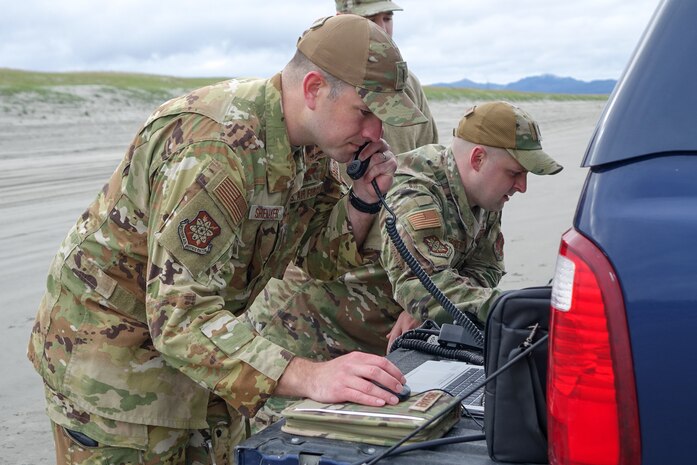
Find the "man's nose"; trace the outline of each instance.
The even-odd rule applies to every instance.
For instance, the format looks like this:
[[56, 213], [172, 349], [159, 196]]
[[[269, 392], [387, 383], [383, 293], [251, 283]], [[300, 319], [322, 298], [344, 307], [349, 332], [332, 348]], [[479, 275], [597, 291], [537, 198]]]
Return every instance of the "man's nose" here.
[[525, 193], [527, 189], [527, 172], [523, 173], [520, 173], [517, 177], [514, 187], [517, 191], [521, 193]]
[[382, 121], [378, 117], [372, 114], [366, 118], [365, 118], [361, 135], [366, 138], [374, 142], [378, 141], [382, 135]]

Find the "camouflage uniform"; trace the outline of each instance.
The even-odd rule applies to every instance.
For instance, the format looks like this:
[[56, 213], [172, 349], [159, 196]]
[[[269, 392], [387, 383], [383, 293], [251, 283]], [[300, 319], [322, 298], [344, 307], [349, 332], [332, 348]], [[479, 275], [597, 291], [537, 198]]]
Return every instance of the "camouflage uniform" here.
[[[470, 208], [451, 147], [431, 145], [399, 155], [399, 164], [394, 183], [386, 199], [397, 217], [397, 228], [406, 246], [433, 281], [456, 306], [461, 311], [476, 315], [480, 322], [485, 322], [491, 303], [499, 292], [495, 288], [504, 274], [503, 250], [504, 240], [501, 231], [501, 212], [488, 212], [478, 207]], [[392, 286], [394, 300], [419, 320], [432, 319], [440, 323], [448, 322], [452, 319], [416, 278], [394, 247], [387, 234], [383, 234], [380, 261]], [[382, 226], [388, 213], [384, 210], [381, 215]]]
[[[378, 312], [373, 311], [382, 300], [390, 299], [391, 289], [387, 281], [376, 280], [370, 286], [366, 285], [362, 273], [372, 273], [372, 269], [358, 268], [334, 281], [313, 280], [301, 269], [291, 264], [286, 271], [283, 280], [271, 278], [264, 291], [251, 306], [247, 314], [251, 324], [272, 340], [306, 358], [317, 360], [328, 360], [356, 350], [384, 355], [387, 340], [385, 336], [390, 330], [399, 313], [399, 309], [393, 308]], [[387, 141], [393, 153], [402, 153], [421, 146], [438, 142], [437, 128], [421, 84], [413, 74], [409, 71], [404, 91], [421, 111], [427, 120], [424, 124], [409, 126], [384, 126], [383, 138]], [[337, 13], [351, 13], [367, 17], [380, 12], [402, 10], [391, 2], [380, 2], [336, 1]], [[270, 403], [264, 406], [254, 419], [253, 430], [257, 431], [273, 422], [287, 401], [273, 396]], [[376, 221], [366, 239], [372, 243], [372, 248], [364, 248], [363, 252], [373, 256], [377, 253], [380, 234]], [[350, 183], [343, 164], [341, 168], [343, 178]]]
[[[294, 280], [294, 287], [267, 286], [246, 314], [257, 331], [266, 338], [308, 358], [326, 360], [356, 350], [383, 354], [387, 344], [387, 334], [404, 308], [417, 320], [432, 319], [442, 324], [453, 320], [416, 278], [393, 247], [387, 234], [383, 233], [385, 213], [383, 209], [380, 221], [375, 221], [363, 245], [363, 255], [354, 263], [355, 267], [335, 281]], [[398, 170], [386, 201], [397, 215], [399, 234], [431, 279], [460, 310], [471, 313], [484, 322], [491, 303], [498, 293], [495, 288], [504, 274], [501, 213], [470, 208], [450, 149], [436, 144], [398, 155]], [[253, 419], [252, 431], [257, 431], [279, 419], [279, 413], [292, 400], [273, 396]]]
[[51, 265], [45, 292], [32, 333], [28, 355], [45, 382], [49, 416], [55, 423], [84, 433], [103, 444], [145, 450], [152, 441], [148, 425], [181, 430], [207, 429], [207, 406], [211, 392], [245, 415], [253, 415], [275, 387], [293, 353], [257, 335], [236, 318], [273, 276], [280, 277], [302, 241], [307, 265], [319, 264], [310, 273], [325, 279], [334, 278], [342, 262], [355, 262], [357, 253], [344, 208], [331, 209], [345, 193], [336, 162], [290, 145], [281, 110], [280, 74], [269, 80], [232, 80], [206, 87], [164, 104], [145, 123], [115, 173], [69, 233]]
[[393, 153], [397, 154], [412, 150], [423, 145], [438, 143], [438, 135], [437, 128], [421, 84], [417, 78], [410, 71], [406, 83], [405, 91], [418, 107], [428, 120], [426, 123], [417, 125], [402, 127], [385, 125], [383, 138], [388, 142]]
[[[274, 330], [274, 342], [291, 349], [298, 355], [317, 360], [328, 360], [356, 350], [378, 354], [383, 354], [386, 343], [385, 336], [389, 331], [397, 315], [383, 315], [378, 318], [373, 318], [364, 302], [366, 295], [349, 298], [353, 291], [353, 282], [357, 280], [350, 272], [335, 281], [325, 281], [313, 280], [301, 269], [291, 263], [286, 271], [283, 280], [272, 278], [247, 312], [250, 319], [257, 328], [280, 324]], [[410, 73], [404, 90], [429, 120], [423, 124], [403, 127], [384, 125], [384, 136], [394, 153], [406, 152], [420, 146], [437, 143], [437, 129], [419, 81]], [[371, 300], [389, 298], [392, 289], [383, 283], [375, 286], [369, 294]], [[351, 312], [337, 313], [333, 302], [337, 299], [349, 299]], [[379, 227], [374, 224], [367, 237], [375, 246], [369, 254], [379, 249], [376, 242], [380, 235]], [[290, 328], [286, 323], [291, 321], [296, 322]], [[341, 165], [340, 170], [344, 173], [345, 165]], [[300, 337], [298, 332], [302, 333], [309, 337]], [[288, 336], [293, 341], [284, 342]], [[350, 181], [344, 174], [342, 179]], [[320, 324], [325, 325], [320, 332]]]
[[[390, 305], [379, 312], [374, 311], [380, 301], [390, 300], [391, 290], [388, 282], [377, 280], [370, 287], [365, 284], [362, 274], [374, 272], [369, 267], [353, 270], [334, 281], [313, 280], [301, 269], [291, 264], [286, 271], [283, 280], [272, 278], [246, 313], [251, 324], [267, 338], [303, 357], [316, 360], [329, 360], [356, 350], [377, 354], [384, 354], [387, 343], [386, 335], [390, 330], [401, 310]], [[423, 124], [403, 127], [385, 125], [383, 138], [389, 143], [393, 153], [405, 152], [421, 146], [438, 142], [437, 128], [421, 85], [415, 76], [409, 73], [406, 83], [405, 91], [429, 121]], [[273, 396], [253, 420], [252, 428], [255, 432], [270, 424], [278, 418], [278, 412], [288, 403], [287, 399]], [[364, 247], [364, 254], [377, 254], [380, 233], [378, 223], [374, 222], [366, 240], [373, 243], [372, 249]], [[346, 181], [345, 165], [341, 165], [341, 171]]]

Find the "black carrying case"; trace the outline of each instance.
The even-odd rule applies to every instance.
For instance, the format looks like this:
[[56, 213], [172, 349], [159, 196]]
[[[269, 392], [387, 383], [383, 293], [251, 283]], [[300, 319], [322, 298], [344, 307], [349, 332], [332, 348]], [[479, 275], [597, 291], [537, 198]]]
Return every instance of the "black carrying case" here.
[[[545, 341], [531, 353], [515, 363], [485, 386], [485, 431], [488, 455], [495, 461], [522, 463], [548, 463], [547, 448], [546, 383], [548, 345]], [[487, 318], [485, 341], [485, 371], [488, 376], [525, 349], [526, 340], [533, 343], [548, 334], [551, 290], [550, 286], [504, 291], [496, 301]]]

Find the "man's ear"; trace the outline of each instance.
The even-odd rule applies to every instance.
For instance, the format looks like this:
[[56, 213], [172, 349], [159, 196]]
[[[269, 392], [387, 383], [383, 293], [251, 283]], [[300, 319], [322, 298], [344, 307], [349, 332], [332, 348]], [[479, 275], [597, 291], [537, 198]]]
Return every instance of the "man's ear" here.
[[302, 83], [304, 99], [307, 107], [313, 110], [316, 108], [320, 87], [321, 88], [325, 83], [323, 76], [317, 71], [310, 71], [305, 76]]
[[472, 148], [470, 153], [469, 160], [471, 166], [473, 170], [479, 172], [484, 162], [484, 158], [486, 157], [486, 152], [483, 147], [477, 145]]

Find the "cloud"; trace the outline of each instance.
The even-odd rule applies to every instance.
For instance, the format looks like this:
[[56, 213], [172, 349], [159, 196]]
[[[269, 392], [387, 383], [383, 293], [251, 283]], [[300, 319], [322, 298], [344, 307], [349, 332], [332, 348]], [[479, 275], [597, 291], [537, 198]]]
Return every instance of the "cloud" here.
[[[25, 0], [4, 6], [0, 26], [0, 66], [43, 71], [100, 70], [129, 71], [184, 76], [268, 76], [281, 69], [293, 54], [296, 39], [315, 18], [334, 13], [334, 3], [327, 0], [220, 1], [214, 0], [156, 2], [152, 0], [103, 0], [99, 2], [83, 0]], [[535, 74], [553, 74], [587, 80], [618, 77], [659, 0], [577, 0], [571, 3], [552, 0], [442, 0], [427, 2], [420, 0], [398, 0], [404, 11], [395, 13], [395, 39], [410, 67], [423, 83], [446, 82], [467, 78], [477, 81], [505, 83]]]

